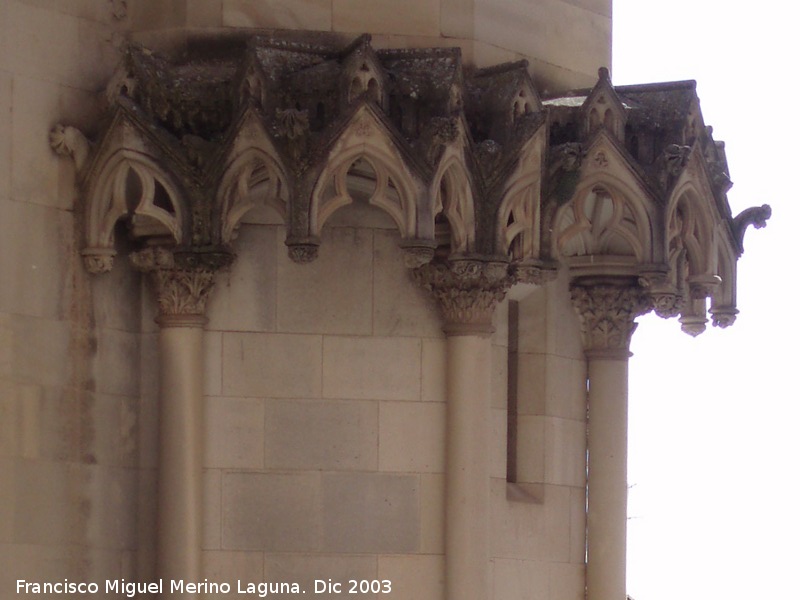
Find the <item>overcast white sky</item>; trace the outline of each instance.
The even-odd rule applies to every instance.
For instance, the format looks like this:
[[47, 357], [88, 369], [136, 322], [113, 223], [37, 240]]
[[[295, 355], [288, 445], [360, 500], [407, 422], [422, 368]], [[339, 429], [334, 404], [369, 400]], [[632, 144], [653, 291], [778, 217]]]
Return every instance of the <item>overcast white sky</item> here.
[[628, 590], [635, 600], [800, 599], [800, 434], [800, 394], [798, 390], [800, 320], [795, 312], [800, 277], [790, 245], [800, 234], [789, 230], [800, 222], [800, 202], [793, 179], [798, 171], [796, 146], [800, 141], [797, 68], [800, 50], [794, 3], [777, 0], [743, 2], [716, 0], [614, 0], [614, 84], [696, 79], [705, 123], [714, 127], [714, 138], [725, 142], [734, 187], [728, 194], [734, 214], [751, 205], [772, 204], [773, 216], [766, 230], [749, 230], [739, 268], [739, 319], [727, 330], [711, 328], [694, 340], [681, 332], [677, 320], [663, 321], [652, 315], [641, 319], [632, 347], [630, 395]]

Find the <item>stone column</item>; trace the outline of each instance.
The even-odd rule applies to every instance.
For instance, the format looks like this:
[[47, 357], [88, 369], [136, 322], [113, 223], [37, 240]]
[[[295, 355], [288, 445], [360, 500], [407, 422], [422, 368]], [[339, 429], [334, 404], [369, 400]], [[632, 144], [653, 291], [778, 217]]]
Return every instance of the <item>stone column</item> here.
[[625, 282], [618, 284], [603, 283], [583, 284], [579, 282], [571, 286], [572, 299], [582, 325], [584, 348], [588, 366], [588, 498], [587, 533], [588, 555], [586, 583], [588, 600], [626, 600], [627, 458], [627, 409], [629, 344], [636, 325], [634, 318], [650, 310], [650, 302], [641, 289]]
[[492, 315], [497, 302], [501, 301], [511, 282], [506, 264], [474, 261], [458, 261], [446, 265], [439, 263], [424, 265], [415, 271], [418, 282], [432, 292], [444, 316], [447, 350], [446, 374], [447, 396], [445, 533], [446, 570], [445, 575], [446, 599], [451, 600], [485, 600], [490, 597], [488, 536], [490, 479], [489, 451], [491, 412], [491, 351]]
[[196, 598], [196, 594], [173, 594], [169, 592], [169, 581], [180, 579], [195, 582], [201, 580], [203, 440], [203, 395], [205, 302], [213, 285], [214, 271], [204, 266], [176, 266], [174, 254], [162, 248], [149, 248], [130, 256], [134, 266], [147, 274], [158, 302], [160, 388], [159, 393], [159, 434], [157, 542], [157, 576], [164, 581], [164, 598]]

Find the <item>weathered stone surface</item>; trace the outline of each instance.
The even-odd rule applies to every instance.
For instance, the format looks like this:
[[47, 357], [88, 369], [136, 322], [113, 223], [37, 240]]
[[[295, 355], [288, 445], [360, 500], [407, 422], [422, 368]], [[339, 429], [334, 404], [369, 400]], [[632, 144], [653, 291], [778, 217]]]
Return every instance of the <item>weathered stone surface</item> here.
[[445, 437], [445, 405], [440, 403], [396, 402], [381, 402], [379, 428], [380, 441], [379, 456], [379, 467], [381, 471], [391, 471], [423, 473], [444, 471], [445, 455], [444, 441]]
[[386, 400], [418, 400], [420, 392], [418, 376], [420, 372], [420, 341], [413, 338], [393, 338], [328, 336], [323, 340], [323, 395], [327, 398], [344, 398]]
[[425, 401], [446, 402], [446, 382], [445, 375], [446, 353], [446, 344], [444, 340], [434, 339], [422, 339], [421, 390], [421, 399]]
[[243, 599], [252, 598], [252, 594], [238, 594], [239, 580], [246, 589], [248, 583], [258, 583], [269, 579], [264, 579], [264, 563], [263, 552], [240, 552], [207, 551], [203, 552], [203, 570], [204, 576], [209, 582], [218, 583], [224, 582], [230, 584], [231, 592], [225, 597]]
[[261, 335], [250, 333], [224, 333], [223, 338], [222, 358], [223, 370], [223, 394], [228, 396], [285, 398], [290, 397], [304, 398], [319, 397], [322, 387], [322, 340], [321, 336], [279, 334]]
[[444, 535], [445, 513], [444, 509], [445, 495], [445, 476], [441, 474], [421, 474], [420, 479], [420, 552], [428, 554], [444, 554]]
[[381, 556], [379, 560], [378, 575], [380, 579], [385, 579], [393, 582], [393, 593], [399, 596], [424, 600], [436, 600], [442, 597], [444, 590], [444, 556], [438, 555], [419, 555], [417, 556]]
[[264, 403], [260, 399], [226, 398], [206, 398], [206, 454], [204, 465], [209, 468], [261, 469], [264, 465]]
[[499, 558], [509, 558], [563, 562], [568, 560], [569, 556], [570, 507], [569, 503], [570, 489], [565, 487], [549, 485], [544, 486], [544, 495], [542, 503], [528, 502], [506, 502], [506, 481], [493, 479], [491, 486], [491, 544], [490, 555]]
[[331, 3], [324, 0], [303, 0], [299, 2], [283, 0], [265, 5], [254, 4], [245, 0], [227, 0], [222, 6], [222, 24], [229, 27], [244, 27], [292, 29], [331, 30], [332, 22], [332, 8]]
[[372, 331], [371, 314], [373, 309], [372, 278], [372, 233], [368, 230], [352, 228], [327, 228], [323, 236], [324, 249], [318, 259], [309, 264], [303, 265], [292, 262], [283, 251], [278, 260], [277, 281], [273, 277], [269, 285], [277, 287], [277, 324], [280, 331], [299, 333], [308, 332], [353, 335], [369, 335]]
[[419, 497], [419, 480], [417, 476], [376, 473], [322, 474], [322, 550], [328, 552], [398, 554], [418, 551], [420, 538]]
[[585, 451], [584, 447], [586, 438], [586, 422], [549, 417], [544, 420], [545, 453], [544, 468], [545, 482], [554, 484], [581, 487], [585, 485], [586, 481]]
[[[292, 554], [275, 554], [265, 554], [264, 561], [264, 578], [268, 581], [287, 581], [298, 582], [299, 586], [309, 594], [313, 594], [315, 580], [338, 582], [347, 582], [352, 579], [357, 581], [375, 579], [377, 575], [377, 560], [371, 556], [351, 556], [302, 553]], [[349, 585], [344, 585], [342, 591], [349, 590]], [[370, 593], [363, 597], [370, 598]]]
[[438, 3], [421, 0], [416, 0], [404, 6], [402, 13], [398, 14], [396, 10], [396, 5], [390, 0], [379, 0], [374, 2], [369, 0], [341, 0], [333, 4], [333, 31], [358, 32], [366, 30], [376, 33], [387, 33], [413, 35], [426, 35], [437, 36], [439, 32], [439, 22], [440, 16]]
[[[3, 199], [0, 209], [0, 253], [4, 258], [0, 270], [0, 278], [6, 284], [0, 287], [0, 309], [8, 313], [58, 319], [63, 318], [67, 313], [71, 295], [70, 279], [72, 270], [70, 260], [72, 245], [72, 227], [68, 214], [53, 208], [39, 206], [25, 202], [17, 202]], [[33, 229], [40, 231], [41, 235], [27, 235]]]
[[378, 403], [363, 401], [269, 400], [265, 404], [266, 423], [265, 438], [265, 466], [275, 469], [299, 469], [343, 471], [348, 470], [370, 471], [378, 467]]
[[403, 261], [403, 256], [396, 231], [374, 231], [373, 330], [375, 335], [388, 336], [414, 336], [430, 338], [442, 336], [440, 319], [431, 296], [414, 284]]
[[204, 501], [203, 508], [204, 512], [203, 525], [203, 541], [202, 545], [204, 549], [221, 549], [222, 520], [222, 492], [221, 487], [222, 471], [217, 469], [204, 469], [203, 484], [203, 497]]
[[521, 415], [517, 419], [517, 440], [516, 459], [517, 481], [521, 483], [540, 483], [545, 481], [546, 442], [545, 431], [545, 418]]
[[493, 563], [492, 574], [494, 597], [511, 600], [522, 600], [532, 597], [550, 598], [549, 586], [549, 565], [545, 562], [537, 562], [529, 560], [495, 559]]
[[278, 275], [276, 263], [279, 255], [285, 254], [278, 246], [279, 232], [273, 227], [263, 227], [251, 225], [242, 225], [235, 243], [236, 258], [229, 272], [218, 274], [216, 288], [209, 300], [207, 313], [209, 321], [208, 329], [224, 331], [275, 331], [277, 318], [276, 314], [277, 306]]
[[585, 596], [585, 566], [578, 564], [552, 563], [549, 567], [549, 582], [550, 596], [555, 600], [579, 600]]
[[224, 473], [222, 484], [222, 548], [234, 550], [259, 549], [269, 551], [309, 551], [319, 548], [322, 518], [318, 510], [320, 499], [320, 476], [314, 473], [278, 474], [243, 473]]

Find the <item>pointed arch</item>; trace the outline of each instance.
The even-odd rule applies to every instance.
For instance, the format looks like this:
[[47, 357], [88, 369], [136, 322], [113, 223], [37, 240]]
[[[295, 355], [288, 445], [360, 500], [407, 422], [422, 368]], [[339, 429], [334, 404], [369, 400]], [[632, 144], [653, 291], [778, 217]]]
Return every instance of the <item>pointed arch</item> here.
[[703, 200], [703, 196], [694, 183], [686, 179], [682, 184], [676, 187], [667, 206], [666, 219], [667, 226], [666, 249], [667, 255], [671, 256], [676, 252], [685, 250], [689, 277], [695, 277], [715, 274], [716, 260], [714, 226], [713, 219], [708, 206]]
[[88, 194], [87, 210], [87, 245], [89, 249], [114, 249], [114, 226], [123, 217], [139, 218], [145, 225], [143, 233], [171, 235], [177, 245], [183, 242], [188, 214], [185, 201], [178, 182], [160, 167], [155, 159], [141, 152], [125, 148], [120, 148], [110, 153], [95, 177]]
[[234, 239], [236, 231], [243, 217], [254, 208], [265, 207], [274, 209], [285, 223], [287, 219], [287, 207], [289, 199], [289, 182], [286, 170], [273, 148], [269, 144], [264, 143], [245, 148], [229, 161], [220, 180], [217, 195], [217, 205], [221, 207], [220, 224], [220, 235], [223, 243], [229, 243]]
[[507, 184], [497, 213], [495, 229], [495, 246], [498, 252], [515, 260], [538, 258], [540, 254], [541, 238], [541, 178], [543, 158], [546, 142], [545, 130], [541, 129], [529, 141], [520, 153], [520, 157], [517, 168]]
[[394, 142], [385, 127], [365, 104], [357, 113], [344, 131], [332, 145], [333, 150], [314, 184], [309, 205], [309, 235], [318, 236], [329, 217], [339, 208], [353, 203], [355, 199], [348, 188], [348, 176], [364, 179], [362, 173], [350, 171], [359, 161], [363, 161], [374, 174], [375, 182], [374, 190], [364, 200], [369, 204], [382, 209], [390, 215], [396, 224], [403, 239], [415, 238], [417, 227], [417, 204], [421, 190], [419, 182], [411, 173]]
[[474, 248], [475, 238], [475, 214], [474, 201], [471, 182], [462, 157], [452, 154], [441, 161], [431, 189], [431, 196], [433, 200], [433, 215], [434, 222], [440, 214], [449, 222], [451, 239], [450, 249], [451, 253], [458, 254], [468, 253]]
[[344, 73], [343, 83], [344, 87], [342, 96], [345, 101], [345, 105], [352, 103], [365, 93], [367, 98], [385, 109], [387, 107], [386, 78], [383, 68], [368, 40], [364, 39], [361, 43], [344, 61], [343, 67]]
[[[368, 173], [374, 174], [375, 182], [373, 190], [365, 199], [368, 204], [381, 208], [391, 216], [398, 228], [403, 238], [413, 237], [416, 220], [415, 204], [413, 200], [413, 190], [395, 164], [393, 158], [374, 148], [360, 147], [344, 152], [334, 159], [323, 172], [312, 194], [309, 223], [311, 236], [319, 236], [326, 221], [339, 209], [356, 201], [349, 184], [359, 185], [355, 180], [364, 180], [369, 178]], [[363, 163], [368, 169], [359, 168], [359, 163]]]
[[537, 226], [540, 207], [540, 176], [536, 173], [531, 173], [516, 181], [509, 189], [505, 195], [498, 212], [497, 227], [497, 242], [499, 250], [515, 259], [537, 257], [540, 240], [539, 230]]
[[639, 264], [653, 262], [656, 219], [654, 206], [641, 190], [636, 190], [622, 178], [606, 171], [597, 171], [588, 176], [577, 189], [571, 201], [557, 210], [552, 224], [554, 231], [550, 250], [554, 256], [577, 256], [600, 255], [626, 257], [628, 262]]

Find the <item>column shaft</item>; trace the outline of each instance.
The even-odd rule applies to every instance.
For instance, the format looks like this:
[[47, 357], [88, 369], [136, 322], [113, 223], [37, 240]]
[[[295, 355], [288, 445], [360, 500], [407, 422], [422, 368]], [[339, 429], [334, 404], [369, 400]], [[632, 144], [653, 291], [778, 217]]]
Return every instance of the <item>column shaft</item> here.
[[585, 280], [571, 284], [572, 301], [581, 321], [585, 353], [588, 363], [589, 392], [588, 397], [588, 503], [587, 526], [587, 600], [626, 600], [627, 465], [628, 362], [630, 341], [636, 327], [635, 318], [652, 309], [652, 301], [636, 283], [624, 278], [600, 280]]
[[191, 598], [195, 594], [169, 594], [169, 580], [199, 581], [201, 570], [202, 512], [203, 408], [203, 329], [201, 320], [179, 326], [162, 323], [159, 339], [160, 349], [160, 389], [158, 507], [158, 527], [157, 540], [158, 574], [164, 581], [165, 589], [164, 598]]
[[446, 498], [446, 587], [448, 600], [486, 600], [489, 596], [488, 556], [489, 484], [490, 480], [489, 465], [490, 402], [491, 390], [491, 339], [486, 335], [450, 335], [447, 340], [447, 433]]
[[587, 576], [587, 600], [626, 600], [626, 537], [627, 515], [627, 398], [628, 358], [590, 358], [588, 364], [589, 387], [588, 440], [588, 502], [587, 531], [588, 553]]

